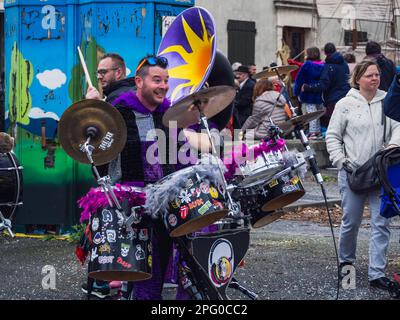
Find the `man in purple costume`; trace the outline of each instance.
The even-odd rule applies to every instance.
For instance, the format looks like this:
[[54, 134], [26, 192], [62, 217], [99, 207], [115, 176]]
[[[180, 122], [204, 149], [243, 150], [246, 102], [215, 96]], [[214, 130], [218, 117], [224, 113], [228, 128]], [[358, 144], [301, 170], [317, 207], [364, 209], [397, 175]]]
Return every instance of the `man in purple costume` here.
[[[167, 155], [162, 158], [162, 152], [169, 154], [168, 146], [162, 148], [158, 146], [158, 152], [148, 152], [149, 148], [156, 149], [153, 145], [158, 143], [156, 139], [147, 134], [156, 129], [163, 131], [169, 141], [168, 129], [162, 123], [162, 117], [170, 106], [170, 102], [165, 98], [169, 88], [168, 83], [169, 78], [167, 69], [168, 61], [161, 57], [149, 56], [142, 59], [137, 68], [135, 78], [137, 93], [130, 91], [120, 96], [113, 103], [123, 116], [127, 126], [127, 141], [123, 150], [113, 166], [114, 176], [123, 183], [139, 186], [144, 186], [150, 183], [155, 183], [163, 177], [175, 171], [174, 165], [161, 163], [157, 158], [169, 159]], [[134, 297], [138, 300], [161, 300], [165, 272], [172, 252], [172, 239], [168, 234], [161, 220], [154, 222], [152, 244], [152, 279], [134, 283]], [[177, 299], [184, 299], [189, 297], [178, 287]], [[146, 157], [147, 152], [152, 156], [152, 160]]]

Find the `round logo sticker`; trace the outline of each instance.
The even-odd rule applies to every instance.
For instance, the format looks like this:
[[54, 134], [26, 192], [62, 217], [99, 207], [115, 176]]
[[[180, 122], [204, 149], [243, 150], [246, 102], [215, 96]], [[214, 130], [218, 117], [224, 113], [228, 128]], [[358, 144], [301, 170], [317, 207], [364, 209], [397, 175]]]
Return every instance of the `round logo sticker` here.
[[92, 231], [95, 232], [98, 230], [99, 226], [99, 218], [95, 217], [94, 219], [93, 217], [92, 224]]
[[212, 198], [217, 199], [219, 195], [217, 189], [213, 187], [210, 187], [210, 194]]
[[177, 224], [177, 218], [174, 214], [170, 214], [168, 217], [168, 222], [171, 227], [175, 227]]

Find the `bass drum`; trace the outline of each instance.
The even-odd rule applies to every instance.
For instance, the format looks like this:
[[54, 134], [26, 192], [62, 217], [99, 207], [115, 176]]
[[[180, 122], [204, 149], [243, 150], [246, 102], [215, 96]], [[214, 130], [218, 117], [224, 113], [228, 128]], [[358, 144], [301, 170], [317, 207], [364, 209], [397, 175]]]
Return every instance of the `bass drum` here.
[[6, 219], [13, 219], [16, 208], [18, 205], [22, 205], [22, 199], [23, 181], [22, 168], [19, 163], [19, 162], [14, 153], [10, 152], [8, 153], [0, 153], [0, 210], [3, 215]]

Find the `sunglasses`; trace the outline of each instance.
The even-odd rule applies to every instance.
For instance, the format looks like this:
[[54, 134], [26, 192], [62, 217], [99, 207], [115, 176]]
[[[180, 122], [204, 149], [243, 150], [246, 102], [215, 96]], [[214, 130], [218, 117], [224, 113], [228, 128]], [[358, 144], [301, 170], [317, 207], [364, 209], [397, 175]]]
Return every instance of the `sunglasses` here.
[[136, 75], [141, 68], [146, 65], [155, 66], [159, 66], [164, 69], [168, 67], [168, 60], [164, 57], [150, 56], [143, 59], [138, 66], [135, 72]]

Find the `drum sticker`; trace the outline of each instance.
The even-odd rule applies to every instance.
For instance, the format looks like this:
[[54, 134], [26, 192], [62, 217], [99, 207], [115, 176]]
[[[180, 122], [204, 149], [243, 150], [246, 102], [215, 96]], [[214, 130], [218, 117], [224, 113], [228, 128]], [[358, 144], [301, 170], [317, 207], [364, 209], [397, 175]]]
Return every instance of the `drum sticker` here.
[[122, 227], [124, 223], [124, 218], [122, 214], [122, 213], [117, 210], [114, 211], [116, 212], [118, 219], [117, 224]]
[[131, 246], [129, 244], [121, 243], [121, 256], [123, 257], [127, 257], [129, 253], [129, 251]]
[[230, 241], [222, 238], [215, 241], [210, 250], [208, 262], [208, 271], [209, 277], [212, 281], [216, 287], [221, 287], [227, 284], [232, 276], [233, 275], [234, 257], [233, 247]]
[[175, 201], [172, 201], [171, 204], [174, 209], [178, 209], [179, 208], [181, 204], [181, 200], [177, 198], [176, 197]]
[[136, 248], [137, 251], [135, 253], [135, 257], [137, 261], [144, 260], [145, 258], [145, 252], [142, 248], [141, 245], [137, 245]]
[[152, 267], [152, 255], [149, 255], [148, 258], [148, 264], [151, 269]]
[[295, 176], [296, 177], [294, 177], [289, 181], [294, 185], [296, 185], [299, 181], [299, 177]]
[[148, 243], [148, 252], [151, 253], [152, 251], [152, 243]]
[[175, 227], [177, 224], [177, 218], [174, 214], [170, 214], [168, 217], [168, 222], [171, 227]]
[[278, 180], [272, 180], [274, 181], [270, 182], [268, 186], [271, 188], [277, 186], [279, 184]]
[[114, 230], [106, 230], [107, 237], [107, 241], [110, 243], [115, 243], [116, 241], [116, 231]]
[[192, 195], [193, 196], [197, 198], [200, 197], [201, 193], [201, 192], [200, 188], [196, 187], [198, 188], [192, 188], [190, 191]]
[[98, 262], [101, 264], [111, 264], [113, 262], [114, 258], [114, 256], [101, 256], [98, 258]]
[[284, 186], [282, 189], [283, 194], [284, 193], [288, 193], [293, 192], [297, 190], [297, 186], [295, 185], [286, 185], [288, 186]]
[[110, 222], [110, 224], [113, 220], [112, 215], [110, 211], [106, 209], [105, 208], [102, 212], [102, 218], [103, 222], [108, 223], [106, 222]]
[[126, 238], [131, 241], [135, 239], [136, 239], [136, 232], [134, 231], [129, 231], [127, 234]]
[[200, 215], [204, 215], [210, 208], [212, 205], [210, 201], [207, 201], [198, 211]]
[[186, 219], [189, 213], [189, 208], [186, 206], [182, 206], [180, 209], [180, 215], [182, 219]]
[[186, 183], [186, 189], [190, 189], [194, 184], [192, 180], [193, 179], [188, 179]]
[[213, 204], [214, 208], [218, 209], [222, 209], [220, 210], [224, 209], [224, 208], [221, 202], [213, 199]]
[[91, 256], [90, 260], [93, 262], [97, 257], [98, 259], [97, 248], [98, 247], [96, 247], [92, 249]]
[[204, 200], [200, 198], [201, 199], [196, 199], [196, 200], [189, 204], [189, 209], [192, 210], [198, 207], [203, 205], [204, 204]]
[[99, 249], [100, 254], [109, 253], [111, 253], [111, 249], [110, 245], [106, 244], [104, 244], [100, 246]]
[[105, 241], [104, 235], [99, 232], [97, 232], [94, 237], [93, 239], [93, 243], [97, 245], [101, 244], [99, 243], [104, 243]]
[[219, 195], [218, 191], [214, 187], [210, 187], [210, 194], [212, 198], [217, 199], [218, 199]]
[[93, 232], [96, 232], [98, 230], [99, 226], [99, 218], [95, 217], [96, 218], [93, 218], [92, 222], [92, 226], [91, 228]]
[[281, 179], [285, 184], [289, 182], [290, 181], [290, 177], [288, 176], [282, 176]]
[[146, 241], [149, 239], [148, 234], [148, 229], [141, 229], [139, 232], [139, 240]]
[[210, 190], [210, 188], [208, 184], [203, 182], [200, 185], [201, 192], [205, 194], [209, 194]]
[[122, 257], [118, 257], [117, 259], [117, 263], [121, 265], [125, 268], [129, 269], [132, 268], [132, 265], [129, 263], [123, 260]]
[[182, 190], [180, 194], [179, 198], [181, 201], [181, 203], [185, 204], [189, 204], [191, 201], [191, 194], [187, 191], [189, 190]]
[[[225, 196], [225, 189], [222, 185], [218, 185], [217, 187], [220, 193], [224, 196]], [[210, 189], [211, 191], [211, 188]]]

